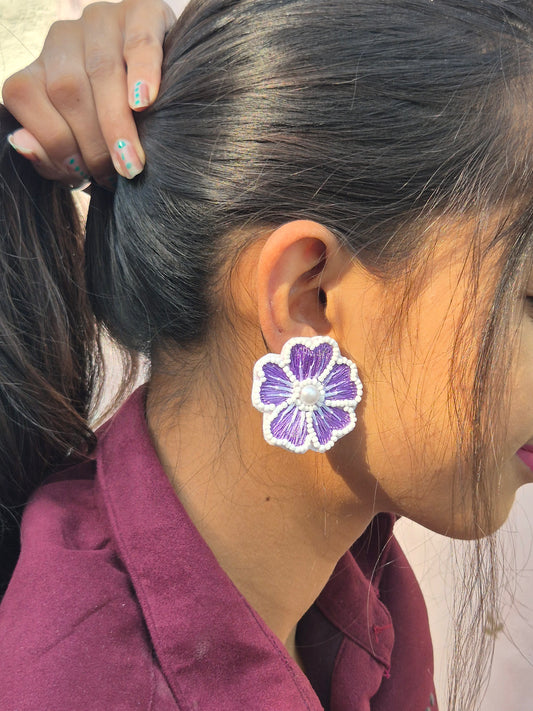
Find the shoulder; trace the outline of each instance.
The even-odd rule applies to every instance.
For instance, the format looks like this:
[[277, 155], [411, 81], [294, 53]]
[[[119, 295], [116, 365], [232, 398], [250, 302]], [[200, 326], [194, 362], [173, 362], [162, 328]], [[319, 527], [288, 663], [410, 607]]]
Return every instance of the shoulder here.
[[0, 608], [0, 692], [4, 708], [15, 708], [19, 711], [41, 708], [68, 709], [148, 709], [153, 682], [151, 646], [128, 576], [117, 555], [98, 489], [94, 461], [89, 461], [64, 471], [40, 488], [26, 508], [21, 529], [22, 550], [16, 569]]

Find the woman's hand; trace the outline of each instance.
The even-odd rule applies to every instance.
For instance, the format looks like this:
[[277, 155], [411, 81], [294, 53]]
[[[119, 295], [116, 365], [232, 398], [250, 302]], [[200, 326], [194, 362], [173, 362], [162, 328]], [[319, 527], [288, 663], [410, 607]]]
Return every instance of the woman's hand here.
[[68, 184], [79, 185], [91, 176], [98, 183], [112, 188], [116, 177], [113, 167], [124, 177], [131, 178], [141, 172], [144, 166], [144, 154], [138, 138], [132, 111], [141, 111], [154, 101], [159, 90], [164, 36], [175, 20], [174, 11], [162, 0], [124, 0], [118, 4], [103, 2], [87, 5], [80, 20], [56, 22], [50, 29], [39, 57], [29, 66], [10, 77], [3, 86], [3, 101], [8, 109], [24, 128], [15, 131], [9, 138], [11, 145], [29, 160], [43, 177], [62, 181]]

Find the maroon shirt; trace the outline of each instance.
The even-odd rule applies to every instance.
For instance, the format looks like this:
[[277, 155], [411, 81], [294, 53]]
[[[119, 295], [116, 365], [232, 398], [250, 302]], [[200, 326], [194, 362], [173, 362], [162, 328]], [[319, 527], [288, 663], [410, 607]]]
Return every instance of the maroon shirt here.
[[282, 645], [231, 582], [188, 517], [167, 478], [152, 446], [144, 414], [145, 386], [138, 389], [114, 417], [100, 429], [94, 458], [58, 474], [38, 491], [26, 509], [23, 520], [21, 557], [0, 609], [0, 706], [3, 711], [237, 711], [368, 711], [432, 711], [437, 708], [433, 683], [433, 659], [425, 606], [416, 580], [392, 533], [393, 517], [380, 514], [338, 565], [322, 593], [298, 625], [297, 640], [307, 676], [295, 664]]

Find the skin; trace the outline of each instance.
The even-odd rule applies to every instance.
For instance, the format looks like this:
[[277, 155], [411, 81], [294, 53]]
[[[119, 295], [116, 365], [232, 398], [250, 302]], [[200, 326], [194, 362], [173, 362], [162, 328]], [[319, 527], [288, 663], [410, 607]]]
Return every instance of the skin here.
[[[148, 106], [155, 100], [160, 86], [163, 37], [176, 19], [172, 10], [163, 0], [126, 0], [116, 4], [99, 2], [88, 5], [79, 20], [57, 22], [51, 27], [39, 57], [28, 66], [8, 79], [2, 87], [2, 102], [23, 127], [14, 136], [14, 142], [24, 150], [23, 154], [43, 177], [73, 184], [73, 177], [64, 163], [74, 155], [83, 171], [105, 186], [111, 185], [116, 168], [125, 179], [131, 177], [114, 155], [114, 147], [119, 140], [129, 141], [134, 147], [142, 168], [145, 158], [138, 137], [133, 115], [135, 84], [140, 80], [148, 86]], [[145, 110], [145, 105], [134, 110]]]
[[[514, 452], [525, 444], [533, 446], [532, 402], [533, 384], [533, 273], [529, 277], [526, 294], [528, 302], [519, 326], [519, 339], [511, 392], [511, 404], [509, 418], [509, 441], [506, 452]], [[511, 476], [510, 469], [515, 463], [514, 459], [507, 460], [500, 475], [501, 479], [500, 486], [503, 488], [507, 479]], [[520, 461], [520, 483], [527, 483], [532, 481], [533, 473]]]
[[[294, 638], [296, 624], [321, 591], [338, 560], [379, 511], [395, 511], [446, 535], [470, 537], [482, 534], [470, 520], [468, 499], [454, 491], [456, 426], [448, 408], [449, 362], [466, 295], [461, 277], [472, 236], [471, 224], [434, 224], [427, 243], [432, 247], [413, 303], [393, 347], [384, 338], [383, 324], [400, 297], [397, 286], [377, 279], [349, 257], [326, 227], [303, 220], [282, 226], [251, 244], [241, 255], [224, 298], [232, 304], [235, 332], [221, 322], [206, 353], [187, 354], [188, 390], [178, 403], [167, 398], [182, 385], [162, 354], [155, 365], [147, 402], [147, 417], [154, 444], [166, 472], [184, 506], [227, 574], [297, 660]], [[162, 37], [174, 18], [169, 8], [159, 0], [127, 0], [115, 5], [97, 3], [87, 9], [79, 21], [55, 24], [37, 61], [4, 84], [3, 101], [24, 127], [18, 141], [31, 141], [29, 159], [43, 176], [71, 182], [63, 161], [78, 153], [88, 173], [104, 185], [113, 174], [112, 147], [122, 137], [132, 143], [143, 160], [131, 110], [134, 83], [142, 79], [150, 87], [149, 102], [154, 100], [159, 87]], [[250, 376], [255, 360], [268, 351], [279, 352], [290, 336], [332, 335], [344, 354], [356, 361], [365, 389], [356, 428], [326, 455], [294, 455], [266, 444], [261, 435], [261, 416], [250, 405]], [[533, 418], [529, 404], [533, 394], [533, 319], [522, 317], [513, 364], [507, 434], [498, 452], [499, 466], [491, 484], [496, 504], [494, 528], [506, 518], [517, 488], [533, 476], [514, 454], [526, 442], [533, 443]], [[468, 339], [477, 342], [485, 314], [483, 296], [490, 292], [495, 274], [489, 269], [483, 271], [479, 307], [464, 326]], [[460, 405], [471, 390], [471, 362], [464, 361], [465, 381], [457, 385]], [[454, 239], [437, 239], [453, 230]], [[533, 275], [527, 288], [533, 295]]]
[[[448, 410], [449, 361], [466, 297], [460, 278], [468, 255], [471, 230], [456, 226], [456, 240], [435, 240], [424, 269], [423, 284], [406, 321], [399, 350], [383, 348], [383, 318], [397, 294], [396, 287], [375, 277], [353, 260], [324, 226], [308, 221], [295, 221], [282, 226], [245, 249], [233, 273], [229, 290], [236, 313], [234, 327], [244, 348], [236, 348], [232, 330], [218, 329], [214, 346], [197, 355], [198, 374], [194, 372], [196, 355], [187, 354], [187, 394], [169, 408], [166, 395], [180, 385], [170, 368], [156, 365], [147, 399], [147, 417], [154, 445], [165, 470], [185, 508], [230, 578], [297, 659], [293, 636], [298, 621], [323, 589], [339, 558], [362, 533], [377, 511], [394, 511], [448, 536], [469, 537], [481, 535], [471, 520], [468, 496], [458, 504], [454, 491], [457, 428]], [[253, 363], [267, 351], [278, 352], [289, 337], [327, 335], [336, 339], [343, 354], [356, 361], [365, 390], [355, 430], [340, 441], [326, 455], [310, 452], [298, 455], [268, 445], [262, 437], [261, 416], [250, 405], [250, 383]], [[533, 357], [533, 320], [525, 315], [521, 323], [520, 350], [514, 362], [514, 383], [509, 431], [502, 452], [503, 466], [492, 484], [497, 502], [494, 526], [499, 526], [507, 516], [517, 488], [533, 476], [514, 453], [533, 436], [533, 414], [527, 404], [533, 395], [533, 370], [525, 364]], [[467, 325], [470, 334], [480, 334], [479, 322], [486, 317], [486, 300], [480, 299], [480, 308]], [[494, 272], [488, 268], [479, 293], [493, 286]], [[441, 234], [441, 226], [434, 226], [433, 238]]]

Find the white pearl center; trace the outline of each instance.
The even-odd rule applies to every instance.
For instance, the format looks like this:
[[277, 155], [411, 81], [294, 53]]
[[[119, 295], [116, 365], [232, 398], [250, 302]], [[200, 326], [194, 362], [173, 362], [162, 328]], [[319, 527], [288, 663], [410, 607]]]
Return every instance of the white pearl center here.
[[313, 405], [317, 403], [320, 398], [321, 393], [319, 389], [315, 386], [311, 384], [307, 384], [300, 390], [300, 398], [301, 402], [307, 405]]

